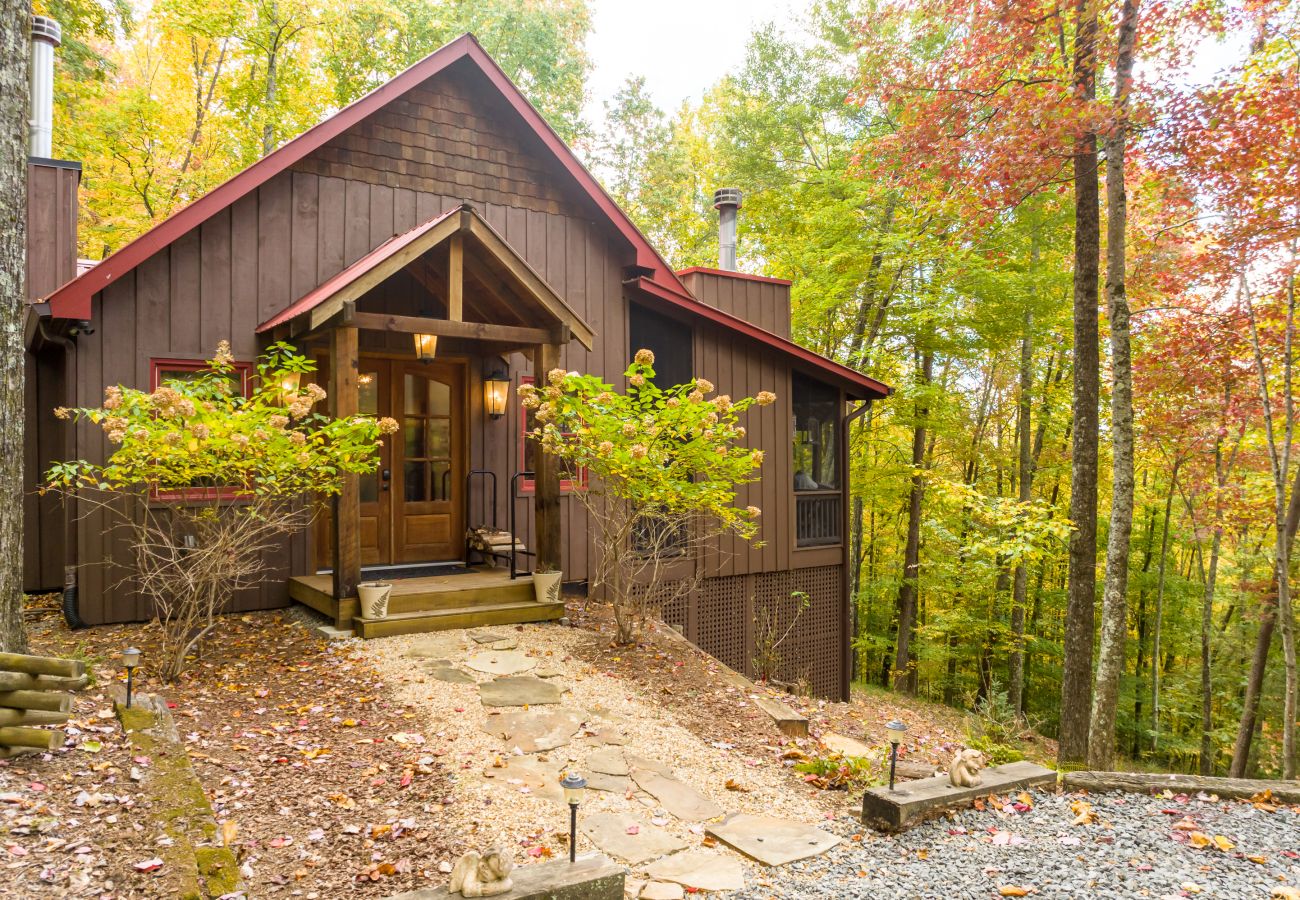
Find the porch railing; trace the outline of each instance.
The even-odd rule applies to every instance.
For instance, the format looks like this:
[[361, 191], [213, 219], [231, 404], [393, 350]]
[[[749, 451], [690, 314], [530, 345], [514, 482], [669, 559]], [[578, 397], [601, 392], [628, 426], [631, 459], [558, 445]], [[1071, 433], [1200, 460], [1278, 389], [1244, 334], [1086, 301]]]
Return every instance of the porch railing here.
[[833, 545], [841, 542], [842, 496], [839, 490], [827, 491], [796, 492], [796, 546], [809, 547]]

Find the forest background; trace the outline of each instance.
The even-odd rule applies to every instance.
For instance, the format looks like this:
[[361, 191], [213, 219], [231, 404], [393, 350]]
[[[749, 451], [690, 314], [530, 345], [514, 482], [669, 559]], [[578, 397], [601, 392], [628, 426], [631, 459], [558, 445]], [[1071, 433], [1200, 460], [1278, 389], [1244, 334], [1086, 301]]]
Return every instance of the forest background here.
[[802, 344], [896, 386], [896, 393], [852, 426], [852, 573], [855, 679], [1026, 722], [1059, 739], [1064, 763], [1295, 777], [1296, 676], [1291, 547], [1300, 515], [1293, 379], [1296, 269], [1300, 224], [1300, 5], [1294, 0], [960, 0], [811, 3], [798, 20], [756, 28], [741, 67], [677, 110], [656, 109], [642, 78], [629, 79], [594, 124], [584, 119], [590, 15], [582, 0], [355, 0], [346, 4], [315, 0], [39, 0], [35, 8], [64, 24], [56, 97], [55, 156], [82, 161], [81, 255], [95, 260], [465, 30], [477, 36], [675, 266], [716, 264], [715, 187], [742, 189], [740, 268], [793, 280], [794, 334]]

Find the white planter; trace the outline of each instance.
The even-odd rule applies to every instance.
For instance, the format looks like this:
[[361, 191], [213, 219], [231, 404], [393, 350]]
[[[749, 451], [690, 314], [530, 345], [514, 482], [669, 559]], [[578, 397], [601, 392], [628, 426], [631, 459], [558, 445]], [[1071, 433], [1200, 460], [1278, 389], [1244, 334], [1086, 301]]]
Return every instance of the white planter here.
[[358, 585], [358, 591], [362, 617], [366, 619], [385, 619], [388, 614], [388, 601], [393, 587], [391, 583], [375, 582], [366, 582]]
[[561, 596], [561, 588], [562, 572], [558, 571], [536, 572], [533, 574], [536, 601], [540, 603], [553, 603], [560, 602]]

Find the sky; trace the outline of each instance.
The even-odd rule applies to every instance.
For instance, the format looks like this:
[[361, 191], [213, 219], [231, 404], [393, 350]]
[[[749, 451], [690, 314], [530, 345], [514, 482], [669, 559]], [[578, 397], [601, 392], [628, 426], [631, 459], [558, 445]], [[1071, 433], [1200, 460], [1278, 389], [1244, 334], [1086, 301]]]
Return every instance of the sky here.
[[587, 46], [594, 65], [589, 82], [588, 119], [594, 123], [603, 122], [603, 102], [609, 100], [630, 75], [645, 75], [648, 90], [659, 108], [671, 114], [685, 99], [698, 100], [705, 90], [743, 62], [746, 40], [756, 25], [769, 21], [785, 22], [791, 15], [791, 10], [807, 7], [807, 2], [793, 3], [789, 0], [657, 0], [647, 3], [624, 0], [589, 0], [594, 27]]

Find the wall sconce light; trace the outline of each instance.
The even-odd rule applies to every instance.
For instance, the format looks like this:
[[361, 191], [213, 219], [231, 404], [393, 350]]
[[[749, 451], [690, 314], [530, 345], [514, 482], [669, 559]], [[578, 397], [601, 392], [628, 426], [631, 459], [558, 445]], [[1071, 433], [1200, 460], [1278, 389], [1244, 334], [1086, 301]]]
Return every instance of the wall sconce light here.
[[141, 654], [139, 649], [133, 647], [129, 647], [123, 651], [122, 656], [123, 664], [127, 672], [126, 699], [125, 707], [132, 708], [133, 683], [133, 671], [138, 666]]
[[907, 725], [897, 718], [887, 723], [886, 728], [891, 749], [889, 785], [889, 790], [894, 791], [895, 773], [898, 747], [905, 737], [907, 730]]
[[415, 352], [417, 359], [421, 362], [431, 362], [435, 358], [437, 342], [437, 335], [414, 333]]
[[289, 403], [289, 398], [297, 394], [299, 389], [301, 376], [299, 372], [287, 372], [280, 377], [279, 388], [282, 402]]
[[569, 805], [571, 814], [570, 831], [570, 862], [574, 863], [576, 859], [576, 833], [577, 811], [584, 794], [587, 783], [585, 778], [574, 772], [569, 772], [560, 783], [564, 792], [565, 800]]
[[497, 367], [493, 372], [484, 378], [484, 404], [485, 412], [494, 420], [499, 419], [506, 414], [509, 393], [510, 381], [508, 373], [502, 367]]

